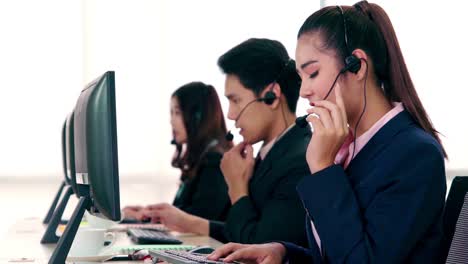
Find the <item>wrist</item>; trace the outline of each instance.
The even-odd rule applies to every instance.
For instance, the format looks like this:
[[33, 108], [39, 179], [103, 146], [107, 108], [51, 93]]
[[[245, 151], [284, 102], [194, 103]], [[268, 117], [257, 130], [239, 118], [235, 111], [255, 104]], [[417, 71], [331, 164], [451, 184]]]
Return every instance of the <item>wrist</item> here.
[[209, 234], [209, 221], [203, 218], [196, 216], [188, 214], [188, 221], [186, 221], [188, 229], [190, 230], [187, 230], [191, 233], [208, 236]]
[[334, 161], [333, 161], [327, 160], [329, 161], [313, 161], [309, 162], [309, 167], [312, 174], [313, 174], [331, 166], [334, 165]]
[[228, 193], [231, 201], [231, 204], [235, 204], [239, 199], [245, 196], [248, 196], [248, 193], [247, 188], [240, 188], [238, 189], [229, 189]]
[[286, 256], [286, 252], [287, 254], [285, 246], [282, 244], [277, 242], [273, 242], [272, 244], [271, 242], [272, 247], [274, 247], [274, 251], [278, 253], [278, 254], [282, 257], [283, 261]]

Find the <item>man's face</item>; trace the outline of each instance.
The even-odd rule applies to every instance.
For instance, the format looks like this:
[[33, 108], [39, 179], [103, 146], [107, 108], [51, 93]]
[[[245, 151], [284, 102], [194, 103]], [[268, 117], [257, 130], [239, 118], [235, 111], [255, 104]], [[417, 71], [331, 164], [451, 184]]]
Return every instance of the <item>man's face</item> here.
[[[225, 85], [225, 95], [229, 101], [229, 108], [227, 117], [231, 120], [236, 120], [235, 127], [240, 129], [240, 133], [243, 137], [245, 142], [252, 144], [263, 141], [267, 133], [272, 113], [268, 106], [261, 102], [252, 102], [246, 109], [245, 107], [251, 102], [257, 99], [254, 92], [242, 85], [242, 84], [237, 76], [230, 74], [226, 76]], [[240, 117], [241, 110], [243, 111]]]

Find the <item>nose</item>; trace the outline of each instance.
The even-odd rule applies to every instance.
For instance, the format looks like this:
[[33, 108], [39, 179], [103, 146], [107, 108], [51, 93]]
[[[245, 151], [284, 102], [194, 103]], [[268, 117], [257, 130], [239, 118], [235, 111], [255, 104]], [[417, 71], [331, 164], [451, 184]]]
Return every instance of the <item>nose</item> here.
[[172, 128], [173, 130], [175, 126], [175, 120], [172, 116], [172, 114], [170, 120], [170, 124]]
[[237, 112], [235, 111], [234, 110], [231, 104], [229, 104], [228, 113], [227, 117], [229, 118], [227, 119], [234, 120], [237, 118]]
[[300, 90], [300, 95], [302, 98], [306, 98], [306, 99], [310, 97], [313, 93], [311, 88], [306, 81], [302, 81], [301, 83]]

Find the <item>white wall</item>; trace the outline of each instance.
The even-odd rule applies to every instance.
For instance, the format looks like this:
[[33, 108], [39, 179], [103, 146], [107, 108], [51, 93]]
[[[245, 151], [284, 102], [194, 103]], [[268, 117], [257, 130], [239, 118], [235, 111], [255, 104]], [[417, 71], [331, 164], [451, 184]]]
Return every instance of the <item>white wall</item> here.
[[82, 58], [83, 54], [82, 41], [82, 14], [80, 0], [43, 0], [39, 1], [29, 0], [0, 1], [0, 177], [45, 176], [57, 175], [61, 168], [60, 139], [61, 127], [67, 114], [72, 108], [82, 86]]
[[[446, 165], [448, 169], [456, 171], [463, 170], [467, 173], [468, 165], [468, 125], [466, 101], [468, 97], [468, 91], [465, 80], [468, 57], [466, 50], [466, 44], [468, 40], [466, 15], [467, 1], [438, 1], [432, 0], [426, 1], [380, 0], [375, 2], [382, 6], [390, 16], [401, 46], [408, 67], [421, 100], [438, 131], [443, 134], [442, 139], [449, 156], [449, 160]], [[327, 6], [337, 4], [352, 5], [356, 1], [344, 0], [338, 1], [325, 1]]]
[[[222, 96], [224, 78], [216, 65], [217, 58], [231, 47], [250, 37], [265, 37], [281, 40], [293, 57], [297, 31], [305, 18], [319, 7], [320, 1], [249, 1], [245, 0], [232, 2], [203, 0], [199, 1], [168, 0], [164, 1], [144, 0], [40, 0], [0, 1], [0, 125], [0, 177], [61, 177], [60, 134], [61, 125], [69, 111], [73, 108], [81, 88], [88, 82], [107, 70], [116, 70], [119, 159], [121, 176], [124, 180], [143, 179], [175, 179], [178, 173], [169, 166], [172, 151], [168, 112], [170, 94], [178, 87], [190, 81], [199, 80], [213, 84]], [[465, 42], [462, 0], [455, 4], [424, 1], [424, 7], [410, 1], [387, 1], [378, 1], [387, 10], [394, 24], [411, 73], [420, 95], [436, 127], [445, 135], [444, 142], [450, 156], [449, 168], [467, 168], [468, 126], [464, 115], [468, 112], [462, 106], [467, 95], [463, 74], [467, 57], [464, 51]], [[302, 101], [297, 112], [303, 113], [306, 105]], [[222, 104], [227, 111], [227, 102], [223, 97]], [[330, 5], [334, 1], [324, 1]]]

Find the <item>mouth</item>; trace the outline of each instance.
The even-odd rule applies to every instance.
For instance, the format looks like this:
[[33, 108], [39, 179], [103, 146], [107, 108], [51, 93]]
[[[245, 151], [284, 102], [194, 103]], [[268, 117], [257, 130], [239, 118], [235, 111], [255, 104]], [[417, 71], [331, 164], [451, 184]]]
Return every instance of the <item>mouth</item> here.
[[240, 126], [237, 122], [234, 124], [235, 128], [239, 130], [239, 134], [241, 134], [245, 131], [244, 130], [241, 125]]
[[307, 98], [308, 101], [310, 106], [314, 106], [314, 103], [320, 100], [321, 99], [316, 98], [312, 96], [311, 96]]

